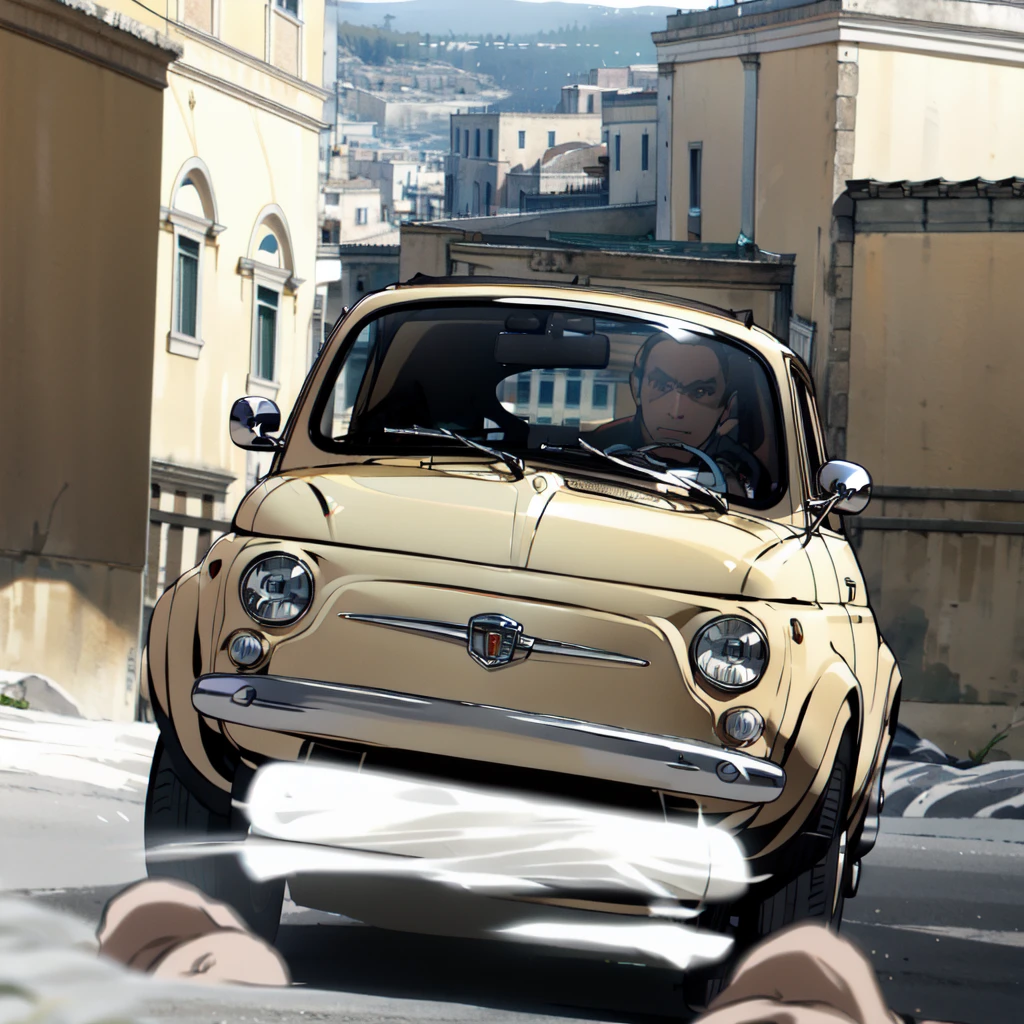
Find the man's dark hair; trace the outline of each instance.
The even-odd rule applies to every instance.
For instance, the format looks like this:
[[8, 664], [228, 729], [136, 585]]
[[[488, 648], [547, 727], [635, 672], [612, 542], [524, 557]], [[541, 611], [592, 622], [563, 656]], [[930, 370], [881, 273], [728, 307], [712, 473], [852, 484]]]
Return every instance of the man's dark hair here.
[[666, 332], [657, 332], [647, 338], [637, 352], [630, 378], [630, 387], [640, 415], [640, 390], [650, 353], [660, 344], [670, 342], [680, 346], [699, 345], [712, 350], [719, 364], [725, 383], [720, 404], [724, 406], [734, 392], [739, 396], [736, 412], [738, 423], [735, 435], [736, 441], [750, 452], [757, 450], [764, 442], [766, 426], [762, 421], [753, 359], [745, 357], [731, 345], [716, 338], [696, 335], [690, 340], [680, 341]]

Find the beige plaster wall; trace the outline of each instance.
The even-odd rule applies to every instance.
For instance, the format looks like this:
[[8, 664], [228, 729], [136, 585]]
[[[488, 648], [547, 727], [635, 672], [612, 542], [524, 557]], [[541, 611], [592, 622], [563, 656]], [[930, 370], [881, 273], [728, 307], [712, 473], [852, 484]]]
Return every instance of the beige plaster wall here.
[[923, 180], [938, 176], [957, 181], [978, 176], [994, 179], [1024, 174], [1024, 133], [1018, 129], [1024, 121], [1024, 67], [981, 63], [943, 57], [860, 47], [854, 178]]
[[735, 242], [739, 234], [741, 210], [743, 109], [744, 84], [742, 64], [734, 57], [676, 65], [672, 93], [672, 239], [686, 240], [689, 196], [689, 142], [703, 142], [702, 171], [702, 242]]
[[825, 315], [824, 271], [829, 259], [836, 138], [835, 126], [837, 77], [836, 46], [826, 45], [762, 54], [759, 78], [755, 218], [755, 241], [769, 251], [797, 254], [793, 301], [795, 313], [820, 325]]
[[174, 253], [172, 231], [158, 228], [155, 214], [147, 218], [160, 239], [155, 330], [150, 328], [156, 351], [153, 397], [152, 458], [230, 473], [236, 478], [228, 493], [225, 512], [229, 517], [245, 491], [246, 453], [229, 442], [227, 417], [233, 400], [247, 393], [247, 376], [250, 372], [253, 316], [253, 280], [238, 273], [238, 260], [252, 255], [249, 246], [259, 215], [268, 204], [284, 210], [294, 254], [294, 276], [305, 280], [294, 295], [284, 291], [278, 311], [278, 403], [286, 416], [311, 364], [310, 330], [314, 293], [318, 190], [318, 138], [315, 132], [282, 117], [252, 107], [219, 90], [178, 76], [172, 71], [165, 110], [161, 203], [167, 207], [183, 164], [197, 155], [209, 168], [223, 232], [204, 244], [201, 332], [205, 344], [197, 360], [169, 352], [167, 340], [171, 325]]
[[[606, 123], [609, 165], [609, 205], [642, 202], [656, 202], [657, 121], [648, 111], [643, 111], [646, 119], [630, 119]], [[642, 170], [642, 136], [648, 134], [649, 157], [647, 170]], [[615, 139], [617, 135], [621, 136], [621, 165], [617, 172], [615, 166]]]
[[243, 4], [220, 1], [220, 20], [221, 38], [231, 45], [263, 60], [266, 54], [266, 32], [268, 0], [248, 0]]
[[[854, 292], [851, 337], [848, 457], [866, 466], [878, 485], [1020, 490], [1024, 437], [1018, 428], [1019, 392], [1024, 373], [1024, 350], [1019, 343], [1019, 267], [1024, 256], [1024, 235], [1017, 233], [858, 235], [854, 248]], [[1024, 574], [1024, 537], [993, 534], [867, 530], [862, 535], [860, 558], [883, 632], [900, 659], [908, 699], [936, 702], [1012, 705], [1024, 700], [1024, 602], [1019, 591]], [[947, 519], [1023, 521], [1024, 504], [993, 502], [875, 500], [866, 515]]]
[[154, 297], [156, 274], [155, 218], [159, 200], [163, 92], [36, 41], [0, 30], [0, 267], [0, 477], [5, 487], [0, 521], [0, 668], [49, 675], [76, 697], [88, 715], [125, 719], [133, 714], [147, 523]]

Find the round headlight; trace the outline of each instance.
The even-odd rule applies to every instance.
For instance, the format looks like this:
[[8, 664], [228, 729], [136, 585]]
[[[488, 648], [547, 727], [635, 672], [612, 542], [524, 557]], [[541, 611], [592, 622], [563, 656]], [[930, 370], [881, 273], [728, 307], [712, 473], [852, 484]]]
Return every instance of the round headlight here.
[[694, 639], [691, 650], [695, 668], [708, 683], [723, 690], [740, 691], [755, 685], [764, 673], [768, 659], [768, 643], [762, 632], [751, 621], [737, 617], [724, 617], [715, 620], [701, 629]]
[[258, 559], [247, 570], [241, 583], [241, 597], [243, 605], [250, 616], [262, 624], [283, 626], [295, 622], [307, 611], [312, 601], [313, 581], [311, 571], [299, 560], [287, 554], [277, 554]]

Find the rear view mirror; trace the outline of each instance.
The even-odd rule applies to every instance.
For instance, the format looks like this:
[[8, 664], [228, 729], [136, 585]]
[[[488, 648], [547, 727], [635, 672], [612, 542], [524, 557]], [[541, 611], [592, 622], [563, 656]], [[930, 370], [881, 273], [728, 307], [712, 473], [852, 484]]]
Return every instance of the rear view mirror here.
[[847, 515], [856, 515], [863, 511], [871, 500], [871, 477], [864, 468], [854, 463], [838, 460], [830, 460], [819, 469], [818, 484], [820, 491], [831, 499], [835, 500], [831, 511]]
[[607, 368], [610, 356], [610, 341], [607, 335], [583, 334], [566, 337], [559, 334], [523, 334], [502, 332], [497, 335], [494, 353], [495, 361], [502, 364], [541, 369], [550, 368], [603, 369]]
[[270, 451], [281, 447], [280, 440], [269, 435], [277, 433], [281, 426], [281, 416], [279, 408], [272, 400], [257, 396], [248, 396], [237, 400], [233, 405], [229, 417], [229, 430], [231, 439], [235, 445], [247, 450], [258, 451]]

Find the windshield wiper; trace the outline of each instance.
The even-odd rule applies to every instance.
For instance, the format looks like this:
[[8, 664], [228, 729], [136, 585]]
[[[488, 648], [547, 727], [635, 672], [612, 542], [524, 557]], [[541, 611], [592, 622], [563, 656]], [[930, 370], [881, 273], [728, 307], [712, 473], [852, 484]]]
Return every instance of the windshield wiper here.
[[573, 453], [586, 452], [637, 474], [643, 475], [683, 491], [688, 494], [699, 494], [721, 512], [727, 512], [729, 506], [724, 496], [690, 480], [683, 480], [669, 472], [662, 472], [653, 468], [638, 465], [610, 454], [585, 442], [582, 438], [578, 438], [579, 447], [575, 448], [541, 445], [541, 451], [556, 451]]
[[517, 481], [525, 478], [525, 464], [521, 459], [511, 454], [479, 443], [446, 428], [430, 429], [417, 426], [410, 428], [384, 428], [384, 433], [398, 434], [454, 440], [459, 442], [466, 446], [483, 452], [502, 462], [509, 470]]

